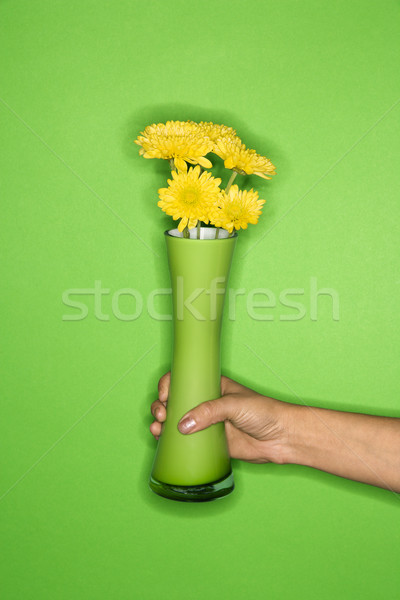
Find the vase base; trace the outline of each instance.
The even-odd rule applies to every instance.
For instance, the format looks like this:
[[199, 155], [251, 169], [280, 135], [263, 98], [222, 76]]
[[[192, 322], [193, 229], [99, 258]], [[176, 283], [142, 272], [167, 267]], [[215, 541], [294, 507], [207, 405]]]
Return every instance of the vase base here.
[[224, 478], [214, 482], [190, 486], [173, 485], [159, 481], [152, 476], [150, 477], [149, 485], [152, 491], [161, 496], [169, 499], [186, 502], [200, 502], [209, 501], [220, 498], [227, 495], [233, 491], [234, 487], [234, 482], [233, 473], [231, 472]]

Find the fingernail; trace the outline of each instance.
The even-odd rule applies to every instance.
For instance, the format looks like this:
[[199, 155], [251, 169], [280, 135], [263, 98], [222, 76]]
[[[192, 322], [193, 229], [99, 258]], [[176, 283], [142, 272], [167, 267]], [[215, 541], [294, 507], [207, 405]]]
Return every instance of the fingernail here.
[[181, 433], [187, 433], [189, 432], [195, 427], [196, 423], [194, 419], [190, 417], [185, 417], [178, 425], [178, 427]]

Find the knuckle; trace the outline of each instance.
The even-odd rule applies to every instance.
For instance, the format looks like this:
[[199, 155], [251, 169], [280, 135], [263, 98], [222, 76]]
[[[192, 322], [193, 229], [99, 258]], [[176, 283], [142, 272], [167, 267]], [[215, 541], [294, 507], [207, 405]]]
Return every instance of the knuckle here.
[[213, 422], [214, 416], [214, 406], [212, 402], [213, 401], [207, 401], [202, 404], [202, 416], [208, 421]]
[[168, 387], [168, 385], [170, 378], [170, 372], [166, 372], [159, 380], [158, 385], [158, 390], [161, 391], [162, 391]]
[[160, 410], [163, 406], [161, 402], [157, 400], [158, 401], [153, 402], [152, 406], [151, 407], [151, 412], [155, 419], [159, 419], [158, 418], [160, 415]]

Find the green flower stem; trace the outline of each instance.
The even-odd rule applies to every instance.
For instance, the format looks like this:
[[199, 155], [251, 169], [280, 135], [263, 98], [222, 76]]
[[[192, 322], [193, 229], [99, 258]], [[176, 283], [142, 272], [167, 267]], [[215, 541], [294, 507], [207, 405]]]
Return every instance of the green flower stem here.
[[171, 158], [169, 160], [171, 171], [172, 173], [172, 171], [176, 171], [175, 162], [174, 164], [174, 160], [175, 159]]
[[[233, 170], [227, 185], [225, 189], [225, 194], [227, 194], [229, 192], [230, 188], [234, 181], [237, 175], [237, 172]], [[220, 228], [218, 227], [217, 226], [216, 231], [215, 239], [218, 239], [219, 237], [219, 232]]]
[[187, 239], [190, 238], [190, 235], [188, 226], [186, 226], [183, 230], [183, 237]]
[[237, 172], [233, 170], [227, 185], [225, 189], [225, 194], [227, 194], [229, 192], [230, 188], [234, 181], [237, 175]]
[[197, 239], [200, 239], [200, 231], [201, 223], [199, 220], [197, 223]]

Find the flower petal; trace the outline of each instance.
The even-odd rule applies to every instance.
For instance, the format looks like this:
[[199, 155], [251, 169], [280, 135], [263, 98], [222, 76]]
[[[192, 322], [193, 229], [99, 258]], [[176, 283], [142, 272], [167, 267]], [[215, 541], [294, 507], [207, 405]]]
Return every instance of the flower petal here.
[[181, 158], [177, 157], [175, 159], [175, 165], [178, 171], [185, 172], [187, 172], [187, 165], [186, 161]]

